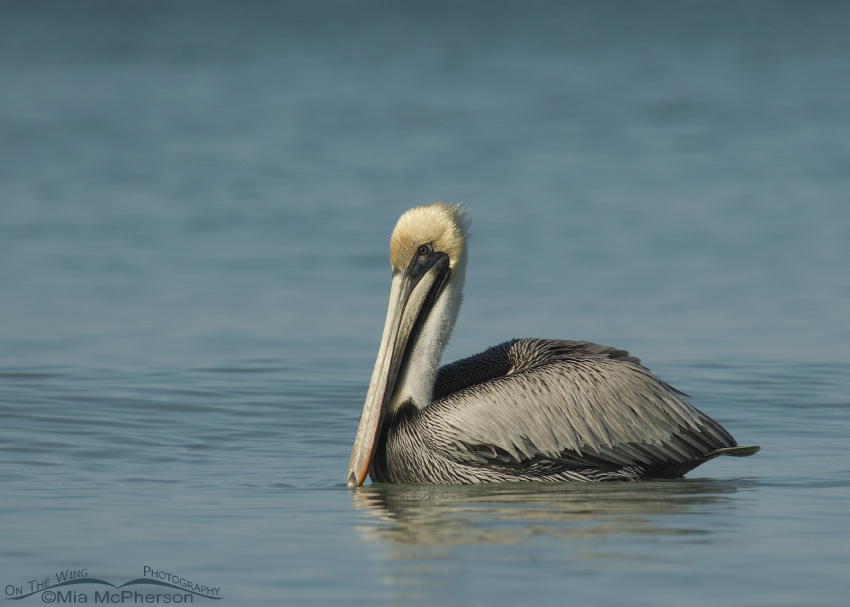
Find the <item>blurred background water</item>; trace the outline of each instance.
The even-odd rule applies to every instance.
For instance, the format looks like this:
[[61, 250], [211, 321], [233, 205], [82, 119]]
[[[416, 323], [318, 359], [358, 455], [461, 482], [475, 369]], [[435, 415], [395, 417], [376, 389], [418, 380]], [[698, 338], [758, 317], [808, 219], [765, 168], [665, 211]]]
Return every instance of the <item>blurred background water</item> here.
[[[850, 8], [840, 2], [488, 2], [102, 2], [7, 1], [0, 8], [0, 587], [18, 586], [72, 567], [119, 585], [150, 565], [220, 589], [227, 604], [427, 604], [844, 605], [850, 592], [850, 453], [850, 35]], [[712, 461], [680, 481], [598, 486], [402, 487], [344, 488], [345, 467], [382, 327], [389, 287], [388, 238], [398, 216], [410, 206], [460, 200], [474, 218], [464, 307], [444, 360], [465, 356], [515, 336], [585, 339], [630, 350], [746, 444], [762, 444], [763, 452], [748, 460]]]

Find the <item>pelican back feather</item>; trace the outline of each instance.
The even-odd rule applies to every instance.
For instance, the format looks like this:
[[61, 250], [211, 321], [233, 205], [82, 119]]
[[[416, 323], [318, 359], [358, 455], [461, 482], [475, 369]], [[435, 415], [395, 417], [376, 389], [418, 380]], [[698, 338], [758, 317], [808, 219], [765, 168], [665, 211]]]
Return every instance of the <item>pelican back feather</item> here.
[[586, 342], [527, 339], [510, 341], [439, 369], [432, 403], [423, 409], [403, 406], [385, 430], [384, 443], [372, 474], [375, 481], [394, 482], [469, 483], [520, 480], [611, 480], [678, 477], [716, 455], [750, 455], [719, 424], [683, 400], [683, 394], [664, 383], [625, 351]]

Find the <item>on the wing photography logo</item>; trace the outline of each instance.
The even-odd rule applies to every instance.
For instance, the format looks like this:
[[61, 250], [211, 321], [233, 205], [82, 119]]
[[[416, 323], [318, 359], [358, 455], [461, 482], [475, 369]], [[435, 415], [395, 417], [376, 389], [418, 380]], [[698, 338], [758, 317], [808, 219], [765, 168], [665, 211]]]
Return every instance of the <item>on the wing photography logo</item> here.
[[94, 603], [99, 604], [193, 604], [196, 598], [217, 600], [222, 598], [219, 587], [198, 584], [184, 577], [150, 567], [146, 565], [143, 569], [143, 576], [118, 585], [101, 579], [90, 577], [88, 569], [66, 570], [57, 573], [53, 576], [30, 580], [20, 585], [8, 583], [5, 587], [5, 595], [8, 599], [19, 600], [39, 595], [43, 603], [70, 604]]

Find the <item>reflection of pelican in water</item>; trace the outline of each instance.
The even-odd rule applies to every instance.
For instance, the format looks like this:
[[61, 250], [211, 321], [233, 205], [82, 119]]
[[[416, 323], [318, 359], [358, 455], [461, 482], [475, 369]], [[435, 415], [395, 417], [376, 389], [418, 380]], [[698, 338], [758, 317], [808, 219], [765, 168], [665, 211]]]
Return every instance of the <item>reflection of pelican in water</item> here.
[[676, 478], [718, 455], [746, 456], [757, 452], [759, 447], [740, 447], [724, 428], [680, 398], [684, 395], [661, 381], [626, 352], [586, 342], [528, 339], [510, 341], [438, 369], [441, 354], [453, 327], [460, 305], [466, 262], [466, 232], [464, 216], [456, 206], [439, 204], [411, 209], [400, 218], [391, 237], [390, 256], [393, 274], [389, 308], [378, 357], [367, 395], [349, 466], [348, 486], [361, 485], [368, 472], [376, 482], [466, 484], [502, 481], [589, 481]]
[[433, 485], [374, 485], [351, 494], [353, 505], [358, 509], [369, 513], [377, 524], [359, 525], [358, 530], [366, 537], [388, 540], [394, 544], [437, 546], [489, 544], [516, 544], [538, 535], [563, 538], [587, 538], [627, 534], [698, 536], [703, 542], [710, 526], [699, 515], [704, 505], [712, 505], [712, 512], [736, 507], [738, 491], [749, 486], [750, 481], [696, 479], [677, 482], [658, 481], [638, 484], [535, 484], [519, 483], [457, 487]]

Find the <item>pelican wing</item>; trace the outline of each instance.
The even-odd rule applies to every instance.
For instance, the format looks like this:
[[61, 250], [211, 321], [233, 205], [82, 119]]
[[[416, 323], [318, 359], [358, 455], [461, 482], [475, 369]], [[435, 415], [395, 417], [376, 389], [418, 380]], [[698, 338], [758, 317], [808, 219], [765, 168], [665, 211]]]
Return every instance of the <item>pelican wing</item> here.
[[683, 395], [660, 380], [626, 352], [585, 342], [527, 339], [503, 343], [477, 355], [439, 369], [433, 403], [421, 411], [424, 429], [433, 429], [425, 438], [433, 449], [449, 459], [466, 464], [514, 470], [549, 466], [561, 469], [589, 467], [614, 469], [626, 466], [675, 466], [712, 457], [717, 450], [737, 446], [733, 438], [718, 424], [682, 399]]

